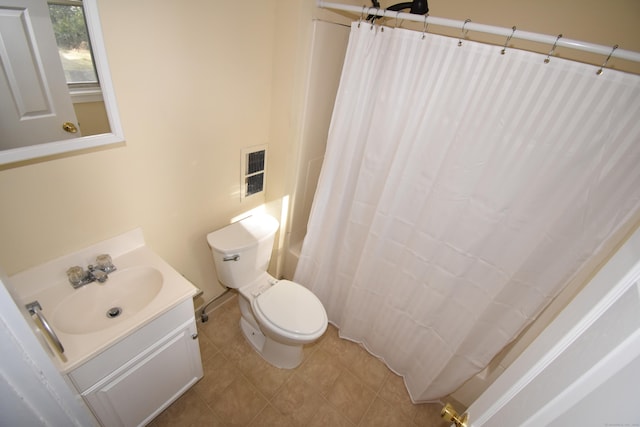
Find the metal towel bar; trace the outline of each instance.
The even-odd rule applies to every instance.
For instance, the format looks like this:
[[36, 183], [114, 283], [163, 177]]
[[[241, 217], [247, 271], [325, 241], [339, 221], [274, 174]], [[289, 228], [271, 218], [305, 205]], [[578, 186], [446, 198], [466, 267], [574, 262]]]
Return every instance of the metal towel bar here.
[[62, 354], [64, 353], [64, 348], [61, 342], [46, 319], [42, 312], [42, 308], [37, 300], [30, 303], [26, 304], [26, 308], [33, 317], [34, 313], [38, 318], [40, 322], [48, 334], [51, 340], [55, 345], [57, 350]]

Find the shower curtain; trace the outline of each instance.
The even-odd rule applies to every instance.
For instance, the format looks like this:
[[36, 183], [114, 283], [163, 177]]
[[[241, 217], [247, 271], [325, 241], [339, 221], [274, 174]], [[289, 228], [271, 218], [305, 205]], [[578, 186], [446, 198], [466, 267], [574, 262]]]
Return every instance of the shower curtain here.
[[538, 314], [613, 233], [640, 208], [640, 77], [607, 69], [598, 77], [595, 66], [554, 58], [545, 64], [543, 55], [510, 49], [502, 56], [499, 47], [455, 39], [412, 31], [353, 23], [328, 139], [326, 153], [295, 278], [318, 295], [342, 337], [359, 342], [402, 377], [414, 402], [432, 401], [448, 394], [478, 372]]

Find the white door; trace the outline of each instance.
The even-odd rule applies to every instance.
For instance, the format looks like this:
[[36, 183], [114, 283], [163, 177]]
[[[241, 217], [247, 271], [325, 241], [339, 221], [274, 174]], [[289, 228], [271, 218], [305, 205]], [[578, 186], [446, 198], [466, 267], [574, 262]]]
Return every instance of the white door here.
[[77, 394], [65, 381], [52, 362], [43, 345], [35, 335], [36, 328], [23, 307], [18, 307], [14, 301], [7, 276], [0, 269], [0, 355], [0, 426], [49, 426], [90, 427], [98, 424]]
[[478, 427], [543, 426], [571, 427], [640, 426], [640, 330], [640, 230], [638, 230], [620, 249], [577, 296], [521, 355], [468, 409], [468, 426]]
[[5, 150], [78, 137], [80, 132], [72, 133], [63, 129], [63, 123], [69, 122], [79, 129], [60, 59], [51, 23], [47, 4], [45, 0], [0, 0], [0, 74], [0, 149]]

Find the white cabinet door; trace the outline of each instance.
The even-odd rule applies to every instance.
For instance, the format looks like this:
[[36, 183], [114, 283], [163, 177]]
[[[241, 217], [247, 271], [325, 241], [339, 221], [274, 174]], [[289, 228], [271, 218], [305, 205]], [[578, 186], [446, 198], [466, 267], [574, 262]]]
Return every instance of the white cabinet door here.
[[640, 426], [640, 409], [637, 392], [640, 381], [640, 230], [638, 230], [594, 277], [591, 281], [520, 356], [468, 409], [470, 427], [603, 426]]
[[197, 381], [203, 375], [197, 338], [194, 338], [196, 331], [195, 324], [192, 320], [188, 326], [176, 333], [168, 336], [126, 366], [110, 375], [83, 394], [84, 398], [104, 426], [133, 426], [144, 425], [169, 405]]
[[78, 137], [80, 132], [70, 133], [64, 130], [62, 126], [65, 122], [73, 123], [78, 129], [78, 124], [61, 63], [46, 1], [42, 0], [0, 0], [0, 149], [4, 150]]

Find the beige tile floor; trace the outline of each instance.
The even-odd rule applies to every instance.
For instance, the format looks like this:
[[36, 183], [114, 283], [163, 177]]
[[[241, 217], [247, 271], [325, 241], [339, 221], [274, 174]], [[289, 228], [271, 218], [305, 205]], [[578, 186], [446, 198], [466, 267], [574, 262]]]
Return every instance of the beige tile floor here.
[[209, 314], [209, 321], [204, 324], [198, 321], [199, 337], [205, 375], [199, 382], [149, 424], [153, 427], [172, 426], [275, 426], [279, 427], [300, 426], [346, 426], [440, 427], [449, 426], [439, 416], [440, 404], [415, 405], [411, 403], [401, 378], [386, 368], [384, 364], [356, 344], [338, 337], [337, 329], [331, 325], [320, 341], [305, 347], [303, 364], [292, 370], [278, 369], [266, 363], [247, 343], [239, 328], [240, 314], [235, 296]]

